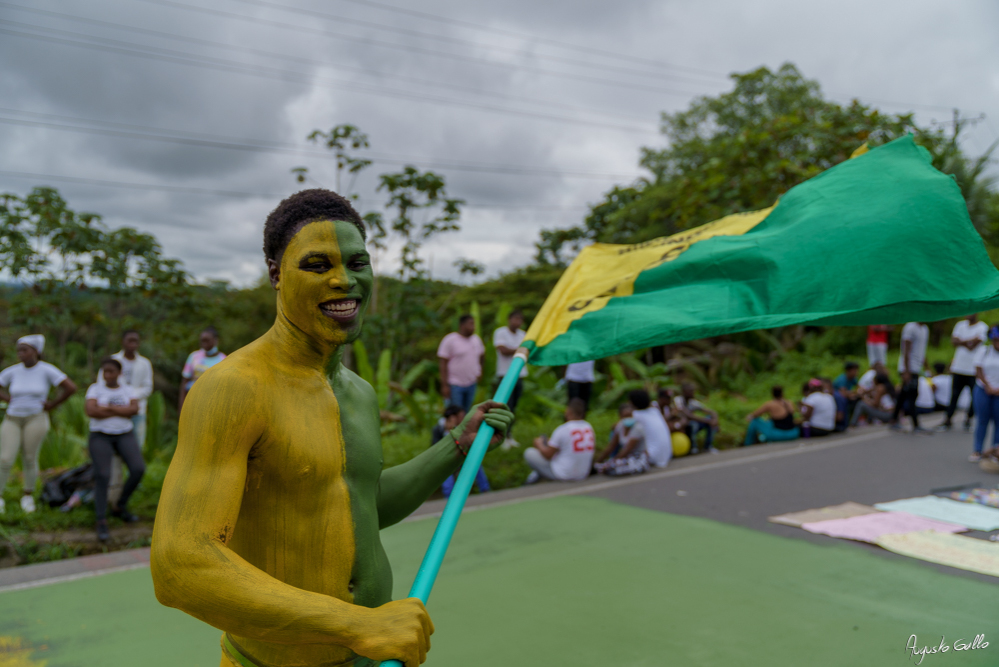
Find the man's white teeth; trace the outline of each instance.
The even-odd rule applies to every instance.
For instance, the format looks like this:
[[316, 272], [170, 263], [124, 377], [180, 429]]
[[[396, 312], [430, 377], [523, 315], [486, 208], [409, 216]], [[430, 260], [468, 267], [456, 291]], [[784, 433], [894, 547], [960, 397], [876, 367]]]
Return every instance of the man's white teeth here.
[[357, 304], [356, 300], [345, 300], [343, 301], [338, 301], [322, 304], [322, 309], [333, 314], [348, 314], [356, 310]]

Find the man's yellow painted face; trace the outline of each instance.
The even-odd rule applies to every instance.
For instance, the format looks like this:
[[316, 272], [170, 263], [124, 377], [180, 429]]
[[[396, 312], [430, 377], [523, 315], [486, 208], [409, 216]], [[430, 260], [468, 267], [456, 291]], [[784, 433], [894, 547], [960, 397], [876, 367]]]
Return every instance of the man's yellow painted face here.
[[311, 337], [328, 344], [341, 345], [355, 340], [360, 333], [362, 321], [373, 283], [373, 274], [368, 253], [359, 229], [351, 223], [342, 221], [319, 221], [307, 224], [294, 235], [285, 250], [281, 259], [278, 287], [281, 312], [296, 327]]

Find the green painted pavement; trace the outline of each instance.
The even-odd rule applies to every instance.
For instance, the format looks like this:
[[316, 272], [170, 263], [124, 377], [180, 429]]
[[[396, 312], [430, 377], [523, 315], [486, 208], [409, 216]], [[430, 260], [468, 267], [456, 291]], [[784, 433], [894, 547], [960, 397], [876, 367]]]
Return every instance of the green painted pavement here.
[[[913, 665], [903, 649], [910, 634], [917, 634], [921, 645], [985, 635], [990, 644], [986, 649], [927, 656], [922, 665], [974, 666], [999, 664], [999, 587], [967, 578], [946, 575], [913, 561], [883, 558], [846, 544], [823, 546], [705, 520], [644, 510], [586, 497], [566, 497], [471, 512], [462, 521], [428, 606], [437, 628], [428, 664], [434, 667], [478, 667], [545, 664], [587, 666], [736, 665]], [[48, 649], [33, 654], [51, 667], [218, 666], [218, 631], [154, 602], [148, 570], [143, 569], [46, 587], [0, 594], [0, 634], [21, 636]], [[434, 526], [433, 520], [400, 524], [382, 533], [396, 573], [395, 596], [405, 595]]]

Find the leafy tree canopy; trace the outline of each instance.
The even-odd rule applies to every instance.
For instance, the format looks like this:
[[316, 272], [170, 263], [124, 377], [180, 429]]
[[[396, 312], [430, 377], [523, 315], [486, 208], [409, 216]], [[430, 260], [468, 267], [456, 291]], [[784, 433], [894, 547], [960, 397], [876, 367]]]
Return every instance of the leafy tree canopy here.
[[824, 99], [817, 82], [806, 79], [793, 64], [787, 63], [774, 72], [764, 66], [748, 73], [733, 74], [734, 89], [716, 97], [700, 97], [686, 111], [662, 114], [661, 130], [666, 140], [666, 148], [643, 148], [640, 164], [652, 174], [629, 186], [612, 188], [577, 228], [543, 231], [537, 246], [537, 261], [560, 266], [586, 242], [634, 243], [682, 231], [734, 213], [770, 207], [788, 189], [849, 158], [853, 151], [866, 142], [873, 148], [911, 132], [934, 155], [935, 165], [951, 174], [963, 169], [965, 195], [976, 194], [979, 230], [998, 227], [997, 208], [982, 177], [988, 155], [977, 161], [966, 160], [956, 143], [961, 119], [955, 120], [953, 137], [947, 139], [941, 129], [927, 130], [916, 127], [911, 114], [889, 115], [855, 100], [846, 106]]

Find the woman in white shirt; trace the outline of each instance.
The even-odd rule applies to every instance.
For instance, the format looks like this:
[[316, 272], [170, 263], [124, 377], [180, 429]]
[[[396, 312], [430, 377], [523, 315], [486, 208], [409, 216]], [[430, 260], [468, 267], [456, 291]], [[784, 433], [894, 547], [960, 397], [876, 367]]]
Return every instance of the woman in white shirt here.
[[[18, 338], [16, 350], [20, 363], [0, 371], [0, 400], [9, 403], [0, 428], [0, 491], [5, 488], [11, 470], [19, 452], [23, 452], [23, 494], [20, 505], [27, 514], [36, 510], [33, 494], [38, 473], [38, 463], [41, 446], [50, 428], [49, 413], [76, 391], [76, 386], [61, 370], [41, 360], [45, 340], [43, 335], [36, 334]], [[51, 388], [59, 386], [63, 391], [54, 399], [48, 399]], [[0, 497], [0, 513], [5, 511], [4, 501]]]
[[989, 344], [978, 347], [975, 359], [976, 381], [973, 394], [976, 422], [974, 437], [974, 452], [968, 457], [971, 462], [980, 461], [989, 422], [993, 423], [993, 448], [999, 446], [999, 326], [993, 326], [988, 333]]
[[85, 410], [90, 419], [89, 449], [95, 470], [95, 503], [98, 539], [105, 542], [109, 537], [106, 515], [112, 456], [116, 454], [124, 461], [130, 473], [116, 505], [112, 510], [113, 515], [127, 522], [137, 521], [137, 517], [127, 511], [126, 506], [129, 498], [137, 487], [145, 471], [145, 464], [133, 431], [132, 416], [139, 412], [139, 399], [134, 389], [128, 385], [119, 383], [122, 367], [118, 360], [110, 357], [101, 361], [101, 371], [104, 382], [92, 384], [87, 390]]

